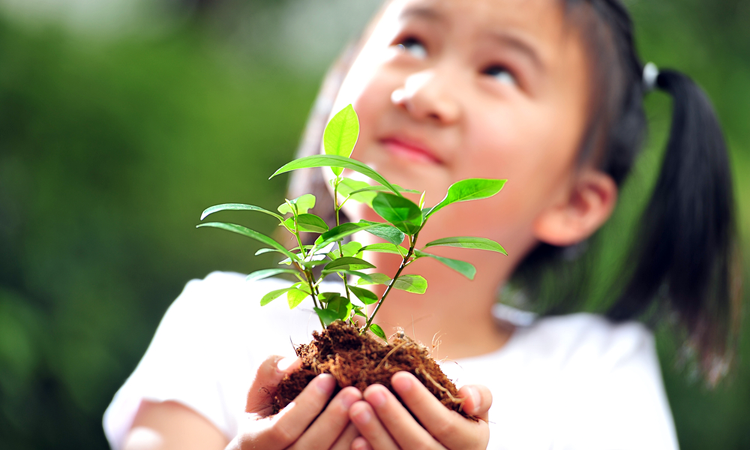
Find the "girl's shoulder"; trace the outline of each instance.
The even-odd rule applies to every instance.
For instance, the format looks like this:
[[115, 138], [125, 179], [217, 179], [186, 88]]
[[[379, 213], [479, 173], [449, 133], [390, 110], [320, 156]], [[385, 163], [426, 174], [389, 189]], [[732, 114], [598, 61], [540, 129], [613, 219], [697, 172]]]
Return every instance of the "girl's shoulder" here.
[[519, 316], [513, 311], [516, 330], [506, 346], [491, 354], [443, 365], [460, 384], [484, 384], [492, 391], [494, 401], [501, 407], [492, 407], [490, 415], [494, 435], [503, 437], [500, 441], [517, 444], [518, 448], [550, 448], [558, 445], [576, 448], [678, 448], [670, 411], [664, 390], [652, 333], [642, 324], [634, 322], [614, 323], [599, 315], [584, 313], [542, 317]]
[[527, 358], [536, 358], [557, 366], [562, 370], [571, 370], [583, 365], [587, 371], [606, 372], [629, 360], [646, 358], [649, 364], [655, 362], [654, 335], [643, 324], [632, 321], [615, 323], [600, 315], [588, 313], [577, 313], [568, 315], [539, 317], [525, 325], [518, 326], [510, 343], [508, 351], [522, 351]]

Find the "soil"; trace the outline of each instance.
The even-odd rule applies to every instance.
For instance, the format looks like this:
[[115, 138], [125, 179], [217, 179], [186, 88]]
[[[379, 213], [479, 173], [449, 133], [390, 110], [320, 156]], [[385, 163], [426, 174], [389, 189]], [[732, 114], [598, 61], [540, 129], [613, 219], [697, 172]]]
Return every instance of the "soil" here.
[[336, 379], [337, 385], [332, 397], [340, 390], [351, 385], [362, 391], [371, 384], [380, 384], [386, 387], [398, 397], [390, 383], [392, 375], [399, 371], [407, 371], [415, 375], [440, 402], [448, 408], [472, 420], [476, 418], [463, 412], [461, 408], [461, 400], [457, 398], [457, 388], [445, 375], [435, 361], [430, 357], [427, 348], [417, 343], [402, 333], [395, 333], [388, 344], [376, 337], [366, 334], [360, 335], [356, 328], [337, 320], [321, 333], [313, 332], [313, 341], [308, 344], [299, 345], [295, 350], [302, 363], [299, 370], [286, 376], [277, 387], [273, 402], [272, 414], [276, 414], [293, 400], [306, 386], [311, 380], [321, 373], [329, 373]]

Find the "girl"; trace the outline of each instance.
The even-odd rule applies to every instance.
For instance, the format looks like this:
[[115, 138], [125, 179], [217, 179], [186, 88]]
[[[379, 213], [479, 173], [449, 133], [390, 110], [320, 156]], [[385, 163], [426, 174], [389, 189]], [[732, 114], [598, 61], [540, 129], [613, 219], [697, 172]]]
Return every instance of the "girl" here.
[[[386, 331], [401, 326], [426, 342], [439, 335], [438, 357], [457, 363], [442, 366], [462, 386], [463, 409], [482, 418], [473, 423], [443, 408], [409, 373], [395, 374], [392, 384], [406, 406], [382, 386], [343, 389], [329, 401], [335, 386], [330, 375], [320, 375], [282, 414], [262, 420], [272, 388], [297, 361], [266, 355], [289, 353], [288, 336], [295, 342], [307, 342], [316, 319], [305, 311], [288, 312], [280, 301], [259, 311], [258, 299], [281, 282], [272, 280], [248, 285], [238, 274], [213, 274], [201, 282], [191, 282], [167, 313], [146, 355], [106, 412], [105, 427], [114, 448], [252, 448], [409, 449], [413, 448], [594, 449], [675, 449], [677, 444], [650, 332], [632, 320], [647, 312], [674, 313], [711, 379], [717, 379], [726, 367], [735, 320], [733, 199], [724, 143], [712, 109], [700, 90], [684, 75], [642, 64], [635, 53], [629, 17], [618, 0], [390, 0], [367, 31], [341, 85], [326, 85], [337, 92], [325, 115], [352, 102], [361, 121], [361, 133], [353, 156], [376, 169], [392, 182], [427, 192], [427, 204], [435, 204], [453, 181], [471, 177], [510, 179], [503, 193], [489, 200], [452, 205], [450, 212], [435, 215], [421, 239], [461, 235], [489, 237], [504, 245], [510, 256], [446, 251], [442, 254], [467, 259], [479, 268], [472, 283], [437, 263], [421, 262], [416, 268], [431, 284], [426, 296], [394, 293], [379, 311], [378, 321]], [[505, 314], [495, 306], [497, 291], [515, 274], [529, 274], [591, 236], [611, 215], [621, 185], [633, 164], [645, 127], [643, 96], [655, 88], [673, 95], [674, 119], [661, 173], [641, 223], [641, 235], [621, 293], [604, 317], [579, 313], [533, 319]], [[346, 212], [350, 220], [373, 219], [371, 210], [348, 202]], [[374, 263], [385, 273], [397, 262], [379, 254]], [[308, 140], [319, 152], [319, 136]]]

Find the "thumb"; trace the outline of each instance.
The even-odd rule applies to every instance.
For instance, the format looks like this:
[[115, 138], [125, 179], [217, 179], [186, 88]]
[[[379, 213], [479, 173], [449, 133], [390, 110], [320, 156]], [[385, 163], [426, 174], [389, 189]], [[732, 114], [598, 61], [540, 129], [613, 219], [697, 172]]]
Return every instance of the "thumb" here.
[[271, 403], [276, 390], [276, 387], [286, 374], [290, 373], [299, 368], [301, 361], [297, 358], [287, 358], [275, 355], [268, 358], [259, 366], [254, 379], [248, 391], [245, 411], [249, 413], [254, 413], [263, 416], [270, 414], [271, 408]]
[[486, 422], [488, 421], [488, 412], [492, 403], [492, 395], [490, 391], [486, 386], [480, 385], [466, 385], [461, 388], [458, 393], [458, 397], [465, 399], [462, 408], [465, 413], [473, 415]]

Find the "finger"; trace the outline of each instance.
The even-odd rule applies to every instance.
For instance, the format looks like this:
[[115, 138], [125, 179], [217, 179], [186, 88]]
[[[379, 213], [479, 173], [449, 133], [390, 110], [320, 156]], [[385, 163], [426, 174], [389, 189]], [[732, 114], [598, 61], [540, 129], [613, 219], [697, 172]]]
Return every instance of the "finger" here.
[[354, 440], [360, 436], [359, 432], [354, 424], [349, 422], [343, 433], [339, 436], [337, 440], [331, 448], [331, 450], [351, 450]]
[[[465, 448], [488, 439], [489, 433], [487, 423], [483, 421], [476, 422], [465, 418], [459, 414], [445, 407], [418, 379], [408, 372], [398, 372], [391, 378], [392, 386], [404, 403], [431, 435], [442, 444], [449, 448]], [[386, 426], [396, 439], [400, 442], [394, 431], [386, 423]], [[382, 417], [377, 408], [378, 415]]]
[[365, 438], [360, 436], [360, 437], [355, 438], [355, 439], [352, 443], [350, 449], [353, 450], [374, 450], [369, 444]]
[[[359, 390], [353, 387], [348, 387], [340, 391], [321, 414], [295, 443], [292, 449], [326, 449], [330, 448], [345, 429], [350, 422], [348, 414], [350, 406], [355, 402], [361, 400], [362, 396]], [[351, 441], [356, 435], [349, 440]]]
[[[368, 402], [361, 401], [353, 404], [349, 411], [349, 415], [352, 422], [357, 428], [363, 439], [358, 438], [351, 444], [359, 448], [371, 448], [375, 450], [399, 450], [399, 448], [389, 434], [376, 415], [373, 409]], [[363, 447], [366, 443], [370, 447]]]
[[323, 409], [332, 393], [336, 383], [333, 377], [329, 374], [321, 374], [312, 380], [295, 399], [276, 415], [267, 419], [260, 420], [250, 425], [256, 429], [251, 434], [254, 448], [285, 448], [293, 444], [303, 433]]
[[[389, 390], [382, 385], [376, 384], [368, 387], [363, 395], [368, 404], [373, 408], [379, 420], [396, 443], [401, 448], [442, 448], [435, 440], [412, 416], [409, 412]], [[374, 448], [378, 449], [377, 445], [368, 438], [368, 440]], [[368, 436], [362, 433], [367, 438]]]
[[254, 379], [248, 392], [245, 411], [265, 416], [271, 413], [271, 401], [276, 387], [285, 375], [297, 369], [301, 362], [298, 358], [285, 358], [275, 355], [268, 358], [259, 366]]
[[492, 403], [492, 396], [491, 392], [486, 386], [480, 385], [467, 385], [458, 390], [458, 397], [464, 399], [462, 406], [462, 410], [468, 414], [472, 415], [486, 422], [488, 421], [488, 413]]

